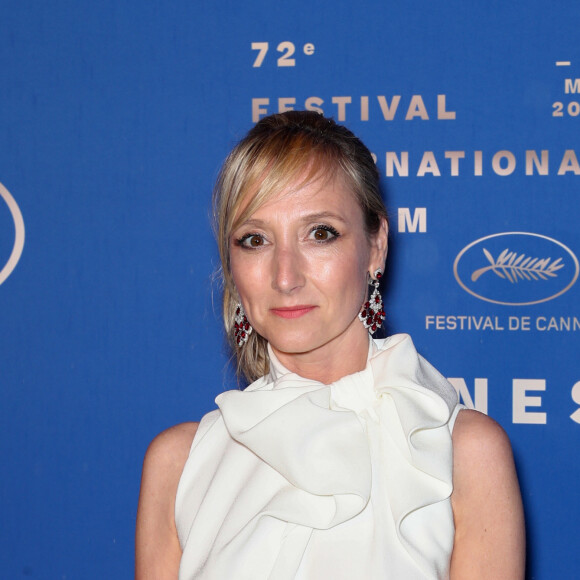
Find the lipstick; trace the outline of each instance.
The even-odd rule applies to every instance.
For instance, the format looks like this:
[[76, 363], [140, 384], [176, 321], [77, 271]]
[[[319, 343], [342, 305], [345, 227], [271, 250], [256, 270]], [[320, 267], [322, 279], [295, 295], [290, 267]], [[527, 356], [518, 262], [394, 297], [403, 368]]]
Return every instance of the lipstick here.
[[313, 310], [316, 306], [308, 305], [299, 305], [295, 306], [289, 307], [272, 308], [271, 311], [276, 315], [282, 318], [291, 319], [298, 318], [305, 315]]

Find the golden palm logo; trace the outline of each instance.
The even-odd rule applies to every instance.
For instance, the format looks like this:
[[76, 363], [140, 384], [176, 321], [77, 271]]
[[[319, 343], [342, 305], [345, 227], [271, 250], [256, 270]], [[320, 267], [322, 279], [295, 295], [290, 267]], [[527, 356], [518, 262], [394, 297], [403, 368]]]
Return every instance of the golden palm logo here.
[[524, 306], [541, 303], [557, 298], [572, 288], [578, 279], [580, 272], [580, 263], [572, 250], [561, 242], [542, 234], [515, 231], [491, 234], [475, 240], [464, 247], [457, 255], [453, 264], [453, 274], [460, 287], [476, 298], [491, 303], [514, 306]]
[[550, 258], [536, 258], [513, 252], [506, 248], [494, 259], [492, 255], [486, 248], [482, 248], [484, 254], [491, 265], [476, 269], [471, 275], [471, 279], [474, 283], [486, 272], [491, 271], [499, 277], [508, 280], [512, 283], [516, 283], [520, 280], [537, 281], [557, 277], [556, 272], [565, 266], [560, 258], [553, 260]]

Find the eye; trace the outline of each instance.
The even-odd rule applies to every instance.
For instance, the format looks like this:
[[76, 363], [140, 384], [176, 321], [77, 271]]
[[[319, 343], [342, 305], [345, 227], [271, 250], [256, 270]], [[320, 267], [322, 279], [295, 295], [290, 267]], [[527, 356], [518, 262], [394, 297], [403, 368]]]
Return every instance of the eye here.
[[236, 244], [244, 248], [252, 249], [261, 247], [264, 245], [265, 241], [263, 236], [259, 234], [253, 233], [249, 233], [236, 240]]
[[326, 242], [338, 237], [340, 235], [337, 230], [329, 226], [323, 225], [318, 225], [310, 232], [310, 237], [317, 242]]

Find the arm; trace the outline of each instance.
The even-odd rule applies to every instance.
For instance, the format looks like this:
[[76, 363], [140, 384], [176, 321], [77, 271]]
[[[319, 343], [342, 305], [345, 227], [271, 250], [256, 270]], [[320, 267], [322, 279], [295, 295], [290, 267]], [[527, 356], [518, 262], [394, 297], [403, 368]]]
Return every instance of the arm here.
[[176, 530], [174, 512], [176, 491], [183, 468], [187, 459], [198, 423], [183, 423], [164, 431], [153, 440], [148, 449], [144, 461], [137, 517], [136, 534], [136, 580], [177, 580], [181, 551]]
[[518, 482], [509, 441], [503, 429], [494, 421], [485, 415], [474, 411], [463, 410], [459, 413], [453, 432], [454, 468], [452, 503], [456, 529], [450, 576], [452, 580], [494, 580], [500, 578], [504, 580], [518, 580], [524, 578], [525, 564], [525, 534], [523, 510]]

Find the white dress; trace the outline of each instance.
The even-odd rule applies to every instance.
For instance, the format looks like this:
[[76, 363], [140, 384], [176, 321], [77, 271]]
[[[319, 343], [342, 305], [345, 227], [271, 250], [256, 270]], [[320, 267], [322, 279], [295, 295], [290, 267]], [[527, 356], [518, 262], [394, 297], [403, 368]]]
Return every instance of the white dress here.
[[175, 515], [182, 552], [179, 580], [398, 579], [448, 579], [454, 529], [450, 498], [452, 487], [452, 425], [460, 408], [454, 388], [417, 353], [408, 335], [395, 335], [385, 340], [371, 340], [367, 368], [327, 386], [287, 371], [270, 351], [270, 373], [242, 391], [227, 391], [216, 398], [219, 408], [202, 418], [177, 490]]

